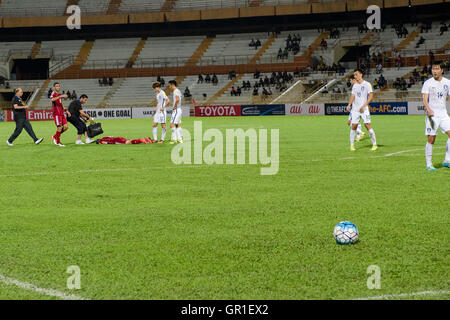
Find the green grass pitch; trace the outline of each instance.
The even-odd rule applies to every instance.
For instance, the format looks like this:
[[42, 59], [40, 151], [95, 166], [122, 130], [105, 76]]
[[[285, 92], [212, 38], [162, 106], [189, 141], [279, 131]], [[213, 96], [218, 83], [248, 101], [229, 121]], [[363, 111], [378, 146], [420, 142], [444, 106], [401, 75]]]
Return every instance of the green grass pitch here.
[[[349, 130], [346, 117], [273, 117], [205, 118], [185, 118], [183, 126], [193, 133], [194, 120], [203, 122], [203, 129], [269, 128], [280, 129], [280, 168], [277, 175], [260, 176], [260, 165], [208, 165], [176, 166], [171, 162], [171, 145], [76, 146], [73, 126], [61, 139], [68, 147], [59, 149], [49, 141], [55, 126], [49, 122], [33, 123], [36, 133], [47, 138], [41, 146], [34, 146], [25, 131], [11, 149], [4, 143], [14, 129], [14, 123], [0, 123], [1, 144], [0, 187], [0, 275], [90, 299], [346, 299], [427, 291], [446, 291], [440, 294], [410, 298], [449, 299], [449, 209], [450, 169], [443, 168], [446, 138], [440, 133], [434, 151], [434, 163], [439, 172], [426, 172], [424, 152], [424, 116], [372, 116], [380, 149], [373, 153], [368, 135], [358, 144], [356, 153], [349, 152]], [[103, 127], [107, 135], [139, 138], [152, 135], [151, 120], [103, 120]], [[332, 232], [335, 224], [343, 220], [353, 221], [360, 230], [360, 242], [351, 246], [340, 246], [335, 243]], [[0, 299], [53, 299], [45, 295], [0, 283]], [[67, 290], [67, 266], [78, 265], [81, 270], [81, 290]], [[366, 286], [370, 264], [381, 267], [381, 290], [369, 290]]]

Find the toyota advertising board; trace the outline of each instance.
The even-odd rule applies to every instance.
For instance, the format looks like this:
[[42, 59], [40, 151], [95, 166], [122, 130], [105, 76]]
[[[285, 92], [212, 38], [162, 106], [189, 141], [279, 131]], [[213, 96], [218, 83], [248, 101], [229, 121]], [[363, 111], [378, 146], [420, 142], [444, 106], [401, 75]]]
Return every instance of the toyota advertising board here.
[[241, 116], [241, 106], [239, 105], [222, 105], [220, 106], [196, 106], [195, 109], [195, 117], [213, 117], [234, 116]]

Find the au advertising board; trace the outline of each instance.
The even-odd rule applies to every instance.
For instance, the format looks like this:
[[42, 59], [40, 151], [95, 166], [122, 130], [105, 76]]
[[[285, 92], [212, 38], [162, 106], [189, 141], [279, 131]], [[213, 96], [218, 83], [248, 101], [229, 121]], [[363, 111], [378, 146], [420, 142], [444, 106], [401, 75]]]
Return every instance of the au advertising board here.
[[286, 104], [285, 107], [285, 114], [288, 115], [324, 115], [325, 113], [325, 105], [323, 104]]
[[281, 104], [277, 105], [243, 105], [241, 108], [241, 112], [242, 116], [257, 116], [278, 115], [285, 115], [285, 106], [284, 104]]

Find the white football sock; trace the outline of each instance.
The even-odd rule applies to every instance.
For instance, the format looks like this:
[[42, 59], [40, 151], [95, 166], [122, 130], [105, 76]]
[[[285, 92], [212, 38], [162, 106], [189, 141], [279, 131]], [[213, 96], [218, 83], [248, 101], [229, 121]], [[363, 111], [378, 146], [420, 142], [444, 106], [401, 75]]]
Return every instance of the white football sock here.
[[153, 129], [153, 134], [154, 140], [157, 140], [158, 129], [159, 128], [155, 127]]
[[161, 140], [165, 141], [163, 140], [165, 140], [166, 132], [166, 128], [163, 128], [162, 131], [162, 135]]
[[362, 128], [360, 123], [357, 128], [357, 132], [359, 136], [362, 132]]
[[429, 143], [427, 143], [425, 149], [425, 153], [426, 157], [427, 167], [431, 167], [432, 165], [432, 157], [433, 145]]
[[355, 138], [357, 134], [357, 131], [355, 130], [351, 130], [350, 133], [350, 143], [352, 147], [354, 144]]
[[373, 129], [370, 129], [369, 132], [371, 140], [374, 146], [376, 146], [377, 145], [375, 133]]
[[446, 162], [450, 163], [450, 137], [447, 142], [446, 148], [446, 152], [445, 161]]
[[179, 142], [181, 140], [183, 140], [182, 135], [182, 129], [180, 126], [179, 128], [177, 128], [178, 138]]
[[176, 128], [174, 127], [171, 128], [172, 134], [171, 140], [173, 141], [176, 141], [177, 139], [177, 135]]

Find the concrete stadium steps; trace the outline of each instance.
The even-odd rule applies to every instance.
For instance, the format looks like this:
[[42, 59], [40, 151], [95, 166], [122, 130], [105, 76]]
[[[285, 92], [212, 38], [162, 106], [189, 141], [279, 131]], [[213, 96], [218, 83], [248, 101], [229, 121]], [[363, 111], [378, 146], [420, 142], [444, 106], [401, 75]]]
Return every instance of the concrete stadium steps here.
[[111, 0], [108, 7], [106, 14], [111, 15], [119, 13], [119, 9], [122, 3], [122, 0]]
[[[44, 95], [43, 93], [48, 86], [49, 86], [51, 79], [48, 79], [44, 81], [40, 87], [40, 92], [36, 97], [32, 104], [31, 104], [30, 108], [34, 109], [35, 108], [39, 105], [40, 105], [41, 100]], [[47, 90], [48, 92], [48, 89]]]
[[134, 64], [141, 52], [147, 41], [147, 39], [141, 39], [138, 43], [128, 62], [126, 66], [126, 68], [131, 68]]
[[[262, 101], [261, 96], [262, 92], [262, 88], [260, 87], [258, 96], [252, 96], [255, 81], [259, 81], [259, 79], [254, 79], [254, 74], [242, 74], [238, 76], [239, 80], [234, 82], [233, 86], [229, 86], [229, 89], [224, 92], [218, 97], [214, 100], [214, 104], [223, 105], [244, 104], [261, 103]], [[269, 86], [273, 94], [268, 99], [266, 102], [267, 103], [278, 97], [280, 94], [280, 92], [276, 91], [274, 86]], [[238, 86], [241, 87], [241, 96], [231, 96], [231, 88], [234, 86], [236, 90]], [[250, 81], [251, 89], [246, 91], [242, 90], [242, 82]], [[266, 75], [270, 78], [271, 74], [269, 73], [260, 73], [263, 80]], [[294, 81], [292, 84], [296, 82]]]
[[38, 55], [41, 49], [41, 44], [40, 42], [36, 42], [33, 46], [32, 51], [31, 49], [31, 54], [30, 54], [33, 59]]
[[450, 50], [450, 39], [444, 46], [437, 51], [437, 53], [443, 53], [441, 54], [448, 52], [446, 51]]
[[94, 44], [94, 41], [85, 41], [81, 47], [72, 65], [54, 75], [53, 78], [57, 78], [61, 76], [63, 74], [67, 72], [77, 71], [81, 69], [81, 68], [86, 62]]
[[[192, 104], [192, 99], [196, 99], [195, 100], [196, 105], [201, 105], [205, 104], [208, 99], [216, 94], [223, 86], [223, 84], [228, 82], [228, 75], [217, 75], [218, 81], [218, 85], [213, 85], [212, 83], [206, 84], [205, 82], [202, 84], [198, 84], [198, 78], [197, 74], [192, 76], [186, 76], [184, 80], [178, 86], [183, 94], [187, 86], [191, 92], [192, 98], [185, 98], [184, 101], [185, 103]], [[206, 94], [206, 98], [203, 97], [203, 94]], [[205, 75], [202, 76], [205, 77]]]
[[129, 105], [144, 106], [148, 106], [151, 101], [155, 99], [155, 92], [152, 87], [152, 83], [156, 81], [156, 77], [146, 77], [144, 78], [129, 78], [115, 79], [115, 81], [120, 81], [121, 85], [117, 89], [116, 91], [111, 94], [110, 98], [106, 101], [105, 106], [122, 106]]
[[162, 6], [161, 9], [162, 12], [168, 12], [173, 11], [176, 6], [176, 4], [177, 0], [165, 0], [165, 1]]
[[140, 40], [140, 38], [118, 38], [116, 39], [97, 39], [94, 43], [86, 61], [83, 65], [81, 69], [111, 69], [124, 68], [132, 55]]
[[419, 36], [420, 32], [420, 28], [419, 28], [414, 31], [409, 33], [407, 37], [394, 49], [398, 51], [400, 51], [399, 52], [403, 50]]
[[168, 67], [183, 66], [192, 59], [195, 59], [194, 55], [205, 39], [205, 36], [184, 36], [180, 37], [154, 37], [148, 38], [146, 43], [142, 49], [138, 58], [133, 67], [136, 68], [151, 68]]
[[79, 0], [78, 6], [79, 4], [81, 11], [82, 14], [105, 14], [108, 10], [110, 4], [110, 0], [94, 0], [96, 1], [88, 0]]
[[122, 85], [124, 82], [126, 78], [118, 78], [116, 79], [115, 79], [113, 84], [108, 91], [101, 102], [99, 103], [97, 107], [100, 108], [104, 108], [108, 103], [111, 98], [118, 90]]
[[222, 35], [224, 34], [217, 35], [214, 40], [204, 54], [203, 58], [199, 61], [198, 65], [207, 65], [242, 64], [242, 63], [247, 64], [249, 57], [255, 57], [261, 47], [256, 51], [254, 47], [250, 47], [249, 44], [252, 38], [256, 41], [258, 38], [261, 42], [262, 46], [266, 43], [269, 38], [268, 34], [265, 32], [263, 33], [228, 34]]
[[[69, 79], [71, 80], [48, 79], [43, 85], [41, 90], [40, 99], [34, 104], [36, 108], [44, 108], [48, 109], [51, 108], [51, 103], [47, 96], [49, 88], [52, 88], [54, 82], [59, 82], [61, 85], [61, 92], [70, 90], [71, 94], [75, 90], [79, 98], [83, 94], [88, 94], [89, 99], [85, 107], [95, 108], [102, 102], [104, 98], [111, 89], [111, 87], [107, 86], [99, 86], [98, 79]], [[68, 100], [62, 101], [66, 107], [72, 101]]]
[[325, 32], [320, 34], [308, 48], [301, 56], [301, 58], [305, 59], [308, 58], [312, 57], [312, 56], [317, 49], [319, 48], [322, 41], [322, 40], [327, 39], [328, 39], [330, 34], [329, 32]]
[[67, 0], [67, 3], [63, 13], [63, 15], [69, 15], [65, 12], [67, 12], [67, 8], [70, 6], [74, 5], [78, 5], [80, 1], [81, 0]]

